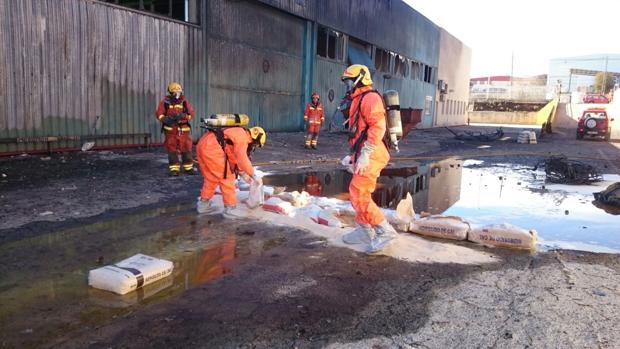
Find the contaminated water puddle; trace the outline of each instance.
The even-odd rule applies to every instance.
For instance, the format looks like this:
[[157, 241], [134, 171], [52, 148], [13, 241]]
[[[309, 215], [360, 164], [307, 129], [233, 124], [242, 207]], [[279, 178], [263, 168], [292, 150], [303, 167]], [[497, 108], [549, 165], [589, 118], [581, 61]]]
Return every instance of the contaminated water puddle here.
[[[545, 171], [532, 171], [531, 167], [509, 164], [486, 165], [479, 160], [446, 160], [403, 169], [385, 169], [380, 178], [373, 199], [379, 206], [393, 208], [408, 193], [412, 194], [416, 213], [428, 213], [460, 216], [477, 225], [507, 223], [539, 231], [541, 249], [565, 248], [598, 252], [620, 253], [620, 212], [608, 207], [602, 207], [595, 202], [592, 193], [604, 190], [608, 185], [620, 179], [618, 175], [605, 175], [605, 181], [589, 186], [545, 185]], [[287, 186], [287, 190], [304, 190], [313, 195], [326, 196], [347, 200], [351, 174], [345, 171], [331, 171], [300, 174], [267, 176], [264, 183], [277, 186]]]
[[[119, 219], [100, 220], [95, 223], [5, 243], [0, 246], [0, 346], [28, 347], [53, 346], [62, 342], [62, 334], [91, 330], [118, 317], [128, 316], [139, 306], [147, 306], [175, 296], [192, 287], [214, 281], [234, 271], [234, 262], [238, 258], [262, 254], [285, 243], [286, 239], [281, 236], [255, 236], [255, 231], [235, 224], [222, 225], [211, 221], [206, 217], [197, 217], [192, 206], [176, 206], [124, 216]], [[141, 253], [174, 261], [173, 276], [122, 296], [88, 287], [87, 282], [89, 270], [120, 261], [137, 253]]]

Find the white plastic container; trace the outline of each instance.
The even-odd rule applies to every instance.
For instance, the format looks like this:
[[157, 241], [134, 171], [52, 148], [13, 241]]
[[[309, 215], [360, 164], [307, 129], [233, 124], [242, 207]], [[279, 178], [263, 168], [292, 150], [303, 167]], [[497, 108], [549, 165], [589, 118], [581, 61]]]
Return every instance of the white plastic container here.
[[410, 226], [410, 231], [421, 235], [444, 239], [459, 240], [466, 240], [470, 229], [470, 224], [460, 217], [452, 216], [447, 216], [435, 215], [413, 221]]
[[153, 283], [166, 277], [172, 274], [173, 268], [173, 263], [169, 261], [148, 256], [142, 254], [138, 254], [115, 264], [92, 270], [89, 273], [88, 284], [95, 288], [109, 291], [122, 295], [128, 293], [146, 285]]
[[468, 240], [474, 242], [487, 246], [494, 247], [507, 247], [512, 248], [534, 250], [537, 242], [538, 235], [535, 230], [528, 230], [509, 224], [497, 224], [493, 225], [489, 225], [472, 229], [468, 235]]

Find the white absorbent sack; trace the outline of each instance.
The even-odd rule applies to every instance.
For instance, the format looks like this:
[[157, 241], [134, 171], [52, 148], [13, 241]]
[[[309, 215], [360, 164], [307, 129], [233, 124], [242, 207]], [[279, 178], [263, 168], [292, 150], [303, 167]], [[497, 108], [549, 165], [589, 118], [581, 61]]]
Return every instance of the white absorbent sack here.
[[410, 231], [421, 235], [444, 239], [459, 240], [463, 240], [467, 239], [468, 233], [470, 230], [470, 224], [460, 217], [452, 216], [433, 215], [428, 217], [419, 219], [412, 222], [410, 226]]
[[495, 224], [472, 229], [468, 235], [468, 240], [474, 242], [487, 246], [494, 247], [504, 247], [534, 250], [538, 236], [537, 232], [534, 230], [528, 230], [509, 224]]
[[335, 216], [333, 211], [327, 210], [322, 210], [318, 212], [317, 222], [320, 224], [332, 227], [342, 228], [343, 227], [343, 223]]
[[253, 181], [250, 185], [248, 198], [246, 202], [247, 206], [252, 209], [256, 208], [264, 203], [264, 196], [263, 185], [258, 183], [257, 181]]
[[294, 211], [291, 215], [292, 217], [297, 218], [307, 218], [311, 220], [316, 223], [318, 223], [318, 216], [319, 214], [322, 210], [322, 208], [316, 205], [312, 204], [309, 205], [298, 209], [294, 209]]
[[122, 295], [159, 280], [171, 275], [173, 268], [173, 263], [169, 261], [148, 256], [142, 254], [138, 254], [115, 264], [92, 270], [89, 273], [88, 282], [89, 286], [96, 288], [113, 292]]
[[283, 200], [277, 197], [272, 197], [264, 202], [263, 206], [262, 206], [264, 210], [273, 212], [289, 216], [294, 212], [294, 208], [290, 203]]
[[295, 191], [291, 192], [284, 192], [278, 195], [279, 198], [290, 203], [295, 207], [302, 207], [306, 206], [311, 202], [312, 196], [308, 193], [304, 191], [301, 192]]

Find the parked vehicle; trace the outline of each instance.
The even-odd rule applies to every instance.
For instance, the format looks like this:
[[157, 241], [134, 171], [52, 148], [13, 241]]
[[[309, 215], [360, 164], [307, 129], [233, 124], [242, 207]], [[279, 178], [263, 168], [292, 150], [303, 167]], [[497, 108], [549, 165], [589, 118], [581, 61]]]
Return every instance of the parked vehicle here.
[[589, 103], [608, 104], [609, 100], [606, 96], [598, 94], [589, 94], [583, 97], [583, 103]]
[[603, 137], [608, 142], [610, 138], [611, 132], [610, 122], [614, 121], [614, 118], [609, 119], [606, 109], [602, 108], [591, 108], [584, 111], [581, 117], [579, 118], [576, 133], [576, 138], [581, 139], [585, 136]]

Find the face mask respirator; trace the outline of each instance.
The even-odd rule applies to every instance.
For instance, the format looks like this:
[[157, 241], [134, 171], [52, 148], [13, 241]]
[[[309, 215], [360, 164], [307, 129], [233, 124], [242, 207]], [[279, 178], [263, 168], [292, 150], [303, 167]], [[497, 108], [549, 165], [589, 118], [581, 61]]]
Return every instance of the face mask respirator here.
[[363, 79], [364, 75], [364, 74], [363, 70], [358, 77], [354, 80], [348, 79], [343, 80], [346, 87], [346, 92], [347, 94], [351, 94], [359, 82]]

